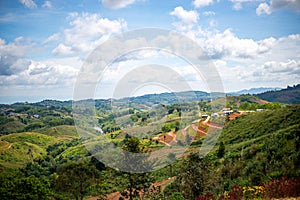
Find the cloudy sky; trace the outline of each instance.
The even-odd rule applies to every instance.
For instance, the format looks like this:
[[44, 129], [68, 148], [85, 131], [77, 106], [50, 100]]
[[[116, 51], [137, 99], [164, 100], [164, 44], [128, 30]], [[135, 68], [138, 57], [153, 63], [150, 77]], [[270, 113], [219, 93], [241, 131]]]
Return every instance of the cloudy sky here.
[[[5, 103], [17, 101], [34, 101], [46, 98], [57, 99], [72, 99], [74, 86], [81, 68], [87, 58], [95, 48], [104, 43], [112, 36], [134, 30], [151, 27], [172, 30], [184, 35], [199, 45], [210, 58], [220, 75], [225, 92], [258, 87], [283, 87], [300, 83], [300, 0], [294, 0], [129, 0], [11, 0], [0, 2], [0, 102]], [[109, 97], [113, 88], [104, 87], [110, 83], [118, 84], [120, 76], [125, 76], [129, 69], [125, 70], [128, 66], [138, 65], [128, 56], [115, 62], [113, 67], [105, 72], [105, 77], [97, 97]], [[188, 66], [181, 62], [172, 63], [179, 69], [187, 83], [192, 85], [192, 89], [198, 89], [200, 78]], [[162, 55], [157, 56], [157, 52], [139, 51], [134, 57], [138, 55], [144, 58], [155, 58], [156, 62]], [[153, 92], [161, 92], [156, 86]], [[120, 71], [113, 71], [114, 67]], [[171, 58], [167, 56], [166, 60]]]

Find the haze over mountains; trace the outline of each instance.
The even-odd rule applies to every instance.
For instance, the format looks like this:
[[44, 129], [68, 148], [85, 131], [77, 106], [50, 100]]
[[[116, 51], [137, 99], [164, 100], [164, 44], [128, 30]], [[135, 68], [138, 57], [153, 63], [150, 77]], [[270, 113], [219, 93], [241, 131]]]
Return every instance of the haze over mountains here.
[[[67, 101], [71, 100], [70, 98], [66, 97], [59, 97], [53, 96], [53, 98], [38, 96], [0, 96], [0, 104], [10, 104], [18, 102], [30, 102], [28, 103], [40, 102], [46, 99], [56, 100], [63, 101]], [[284, 88], [274, 87], [257, 87], [259, 88], [254, 88], [239, 90], [240, 91], [228, 92], [225, 94], [230, 95], [253, 94], [258, 94], [271, 91], [278, 91]], [[193, 95], [191, 91], [186, 91], [184, 92], [179, 92], [175, 94], [178, 96], [183, 96], [190, 95], [194, 96], [195, 97], [186, 98], [190, 100], [188, 101], [193, 101], [200, 98], [207, 99], [208, 99], [212, 98], [210, 94], [208, 92], [202, 91], [193, 91], [195, 92]], [[167, 103], [174, 103], [169, 99], [169, 95], [171, 95], [174, 93], [161, 93], [157, 94], [153, 93], [154, 94], [146, 94], [141, 96], [131, 97], [126, 97], [123, 99], [129, 99], [152, 98], [157, 98], [164, 99], [167, 101], [171, 101]]]

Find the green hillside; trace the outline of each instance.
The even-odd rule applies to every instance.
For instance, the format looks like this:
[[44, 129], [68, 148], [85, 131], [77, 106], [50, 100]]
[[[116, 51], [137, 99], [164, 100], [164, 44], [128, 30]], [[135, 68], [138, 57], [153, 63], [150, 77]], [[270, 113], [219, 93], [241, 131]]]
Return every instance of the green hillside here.
[[47, 127], [46, 127], [36, 130], [37, 132], [52, 136], [66, 138], [74, 138], [78, 137], [78, 135], [75, 126], [67, 125], [59, 125], [61, 126]]
[[231, 163], [232, 166], [228, 166], [229, 174], [233, 171], [236, 171], [236, 183], [257, 184], [270, 178], [278, 178], [283, 175], [288, 175], [293, 177], [300, 176], [300, 169], [296, 166], [299, 166], [300, 156], [299, 144], [300, 138], [300, 104], [271, 111], [258, 112], [247, 116], [241, 117], [234, 121], [231, 121], [223, 131], [220, 140], [224, 143], [225, 147], [224, 162]]
[[[58, 102], [45, 101], [41, 104], [31, 105], [20, 104], [12, 105], [14, 114], [5, 106], [3, 110], [4, 114], [1, 119], [2, 127], [8, 127], [9, 132], [2, 131], [0, 138], [0, 171], [3, 172], [0, 177], [0, 191], [5, 193], [7, 199], [12, 199], [11, 193], [17, 196], [23, 192], [14, 187], [14, 191], [9, 190], [10, 184], [18, 185], [20, 181], [33, 181], [33, 187], [38, 178], [43, 188], [47, 189], [46, 199], [70, 199], [74, 188], [65, 191], [64, 185], [70, 186], [75, 181], [80, 181], [80, 174], [86, 176], [85, 181], [84, 196], [98, 196], [100, 192], [109, 195], [114, 192], [128, 190], [128, 185], [138, 188], [142, 188], [139, 182], [130, 183], [130, 181], [137, 180], [149, 187], [150, 182], [158, 185], [163, 182], [163, 187], [156, 193], [154, 189], [143, 199], [172, 199], [171, 196], [180, 196], [185, 199], [194, 199], [210, 192], [215, 198], [228, 194], [236, 185], [240, 187], [262, 187], [273, 179], [277, 180], [287, 176], [289, 180], [293, 180], [300, 176], [300, 104], [284, 105], [277, 103], [270, 103], [251, 95], [242, 95], [227, 97], [228, 107], [253, 111], [239, 117], [232, 121], [227, 120], [220, 136], [217, 143], [209, 154], [202, 159], [198, 153], [205, 138], [214, 135], [204, 136], [198, 135], [188, 150], [182, 155], [176, 155], [183, 142], [191, 138], [187, 137], [198, 133], [190, 126], [191, 121], [199, 120], [199, 114], [190, 109], [199, 106], [204, 113], [208, 111], [212, 102], [204, 101], [185, 103], [180, 108], [178, 104], [166, 105], [148, 110], [139, 110], [132, 107], [132, 110], [120, 109], [114, 118], [110, 109], [105, 110], [106, 101], [97, 111], [99, 127], [106, 129], [108, 134], [91, 135], [87, 130], [81, 130], [86, 137], [83, 142], [89, 146], [99, 149], [108, 146], [110, 141], [120, 148], [134, 147], [134, 152], [152, 152], [165, 146], [169, 155], [163, 162], [173, 157], [177, 157], [173, 164], [147, 174], [129, 174], [107, 167], [88, 152], [79, 137], [67, 107], [55, 106]], [[138, 139], [129, 135], [137, 128], [161, 122], [165, 118], [164, 125], [154, 130], [142, 129], [143, 137]], [[168, 133], [173, 133], [176, 137], [176, 142], [169, 146], [161, 141], [153, 140], [159, 137], [163, 138]], [[13, 128], [9, 129], [10, 123], [22, 124], [20, 128], [32, 130], [31, 132], [20, 132]], [[184, 110], [188, 113], [182, 122], [183, 126], [177, 121]], [[299, 193], [285, 193], [275, 197], [288, 197], [297, 196]], [[117, 120], [123, 120], [119, 127], [115, 127]], [[99, 174], [88, 174], [89, 170], [93, 173], [96, 167]], [[263, 108], [263, 111], [255, 112], [256, 108]], [[130, 118], [132, 124], [125, 128]], [[34, 113], [39, 113], [39, 118], [34, 117]], [[262, 196], [256, 199], [262, 199], [263, 194], [258, 193]], [[67, 179], [71, 172], [72, 178]], [[159, 111], [165, 109], [165, 113]], [[219, 116], [223, 119], [227, 116]], [[122, 163], [122, 159], [116, 161]], [[109, 159], [113, 156], [108, 154]], [[243, 199], [254, 199], [249, 197]], [[29, 194], [31, 189], [27, 189]]]
[[48, 146], [53, 144], [59, 140], [54, 137], [34, 132], [25, 132], [23, 133], [18, 133], [12, 134], [5, 136], [0, 136], [0, 164], [10, 167], [19, 167], [37, 158], [43, 158], [46, 154], [46, 150]]
[[260, 98], [271, 102], [278, 102], [290, 104], [291, 103], [300, 103], [300, 84], [296, 85], [292, 86], [294, 87], [289, 86], [285, 89], [277, 91], [272, 91], [261, 93], [256, 96]]
[[199, 199], [227, 199], [268, 199], [286, 197], [299, 197], [300, 177], [300, 104], [279, 109], [254, 113], [241, 117], [236, 120], [229, 122], [223, 130], [217, 144], [211, 152], [206, 157], [201, 158], [197, 152], [189, 155], [183, 158], [182, 163], [177, 173], [177, 177], [174, 182], [167, 187], [164, 192], [165, 196], [173, 194], [177, 192], [181, 193], [185, 199], [194, 199], [201, 196]]

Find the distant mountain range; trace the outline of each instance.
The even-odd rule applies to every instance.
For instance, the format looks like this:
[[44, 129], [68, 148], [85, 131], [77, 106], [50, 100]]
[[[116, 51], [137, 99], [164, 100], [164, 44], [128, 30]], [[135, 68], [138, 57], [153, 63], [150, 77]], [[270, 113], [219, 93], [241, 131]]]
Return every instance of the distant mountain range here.
[[[95, 99], [95, 106], [97, 107], [105, 104], [108, 105], [112, 102], [119, 104], [144, 104], [144, 106], [149, 107], [153, 106], [155, 104], [172, 104], [180, 102], [192, 102], [202, 100], [212, 100], [225, 95], [222, 93], [211, 93], [200, 91], [186, 91], [184, 92], [180, 92], [153, 94], [147, 94], [142, 96], [132, 97], [128, 97], [120, 99]], [[253, 95], [261, 99], [272, 102], [291, 103], [300, 103], [300, 84], [292, 86], [294, 87], [289, 86], [285, 89], [279, 88], [265, 88], [265, 87], [246, 89], [235, 92], [226, 93], [226, 95], [231, 96], [237, 96], [245, 94]], [[65, 101], [49, 100], [44, 100], [39, 102], [30, 104], [40, 107], [47, 106], [49, 107], [54, 106], [72, 106], [72, 100]], [[15, 103], [18, 104], [24, 104], [22, 103]], [[83, 101], [89, 101], [88, 99]]]
[[258, 87], [260, 88], [256, 88], [246, 89], [234, 92], [231, 92], [228, 94], [233, 95], [249, 94], [258, 94], [270, 91], [277, 91], [283, 89], [283, 88], [276, 87], [274, 88]]

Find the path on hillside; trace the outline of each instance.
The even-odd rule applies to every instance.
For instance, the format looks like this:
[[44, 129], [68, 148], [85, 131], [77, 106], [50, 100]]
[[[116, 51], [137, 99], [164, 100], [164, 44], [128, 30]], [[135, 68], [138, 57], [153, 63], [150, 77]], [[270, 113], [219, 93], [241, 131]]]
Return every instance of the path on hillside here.
[[[161, 187], [159, 188], [164, 188], [166, 185], [175, 180], [176, 177], [170, 177], [172, 178], [165, 179], [161, 181], [158, 181], [152, 184], [149, 189], [157, 192], [156, 189], [156, 188]], [[122, 196], [120, 192], [113, 192], [115, 193], [111, 193], [107, 195], [106, 196], [105, 200], [119, 200], [120, 196], [121, 198]], [[92, 197], [88, 198], [88, 200], [96, 200], [99, 198], [97, 197]], [[139, 193], [142, 194], [143, 194], [143, 192]], [[124, 199], [126, 199], [125, 197]]]
[[[208, 133], [204, 131], [199, 129], [198, 126], [199, 122], [203, 124], [205, 126], [216, 129], [221, 129], [224, 127], [220, 124], [208, 121], [212, 118], [209, 115], [204, 121], [200, 122], [201, 119], [196, 120], [192, 122], [192, 123], [184, 128], [181, 132], [184, 137], [188, 134], [188, 129], [191, 125], [192, 129], [201, 135], [205, 137]], [[173, 142], [174, 143], [177, 143], [176, 137], [177, 137], [175, 133], [173, 131], [166, 133], [166, 134], [159, 137], [154, 137], [153, 140], [157, 140], [167, 146], [171, 146]]]
[[171, 143], [177, 143], [176, 136], [176, 134], [172, 131], [171, 131], [167, 133], [166, 134], [159, 137], [158, 140], [160, 142], [168, 146], [171, 146]]

